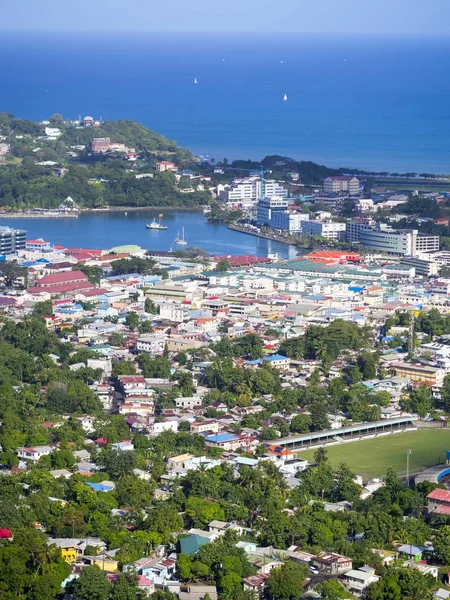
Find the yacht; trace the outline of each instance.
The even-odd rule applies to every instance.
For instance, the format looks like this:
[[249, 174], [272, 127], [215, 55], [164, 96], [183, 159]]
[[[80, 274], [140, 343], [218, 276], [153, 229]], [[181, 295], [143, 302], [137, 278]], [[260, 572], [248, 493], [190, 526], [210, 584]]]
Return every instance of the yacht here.
[[169, 228], [161, 223], [161, 214], [159, 220], [160, 221], [156, 221], [155, 217], [152, 222], [150, 224], [146, 224], [146, 228], [148, 229], [157, 230], [166, 230]]
[[182, 229], [182, 235], [180, 238], [179, 231], [174, 241], [175, 244], [185, 246], [183, 245], [187, 245], [187, 240], [185, 239], [185, 235], [184, 226]]
[[287, 94], [284, 94], [283, 101], [287, 101], [288, 99]]

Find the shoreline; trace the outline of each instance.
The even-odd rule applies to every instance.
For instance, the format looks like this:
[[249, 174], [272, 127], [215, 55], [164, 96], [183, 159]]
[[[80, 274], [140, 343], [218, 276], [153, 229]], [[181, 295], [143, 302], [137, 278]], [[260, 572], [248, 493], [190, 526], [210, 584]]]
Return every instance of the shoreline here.
[[290, 241], [288, 241], [281, 236], [278, 236], [275, 234], [264, 233], [252, 231], [238, 225], [230, 224], [226, 227], [231, 230], [261, 238], [285, 244], [296, 248], [297, 246]]
[[0, 213], [0, 219], [5, 218], [17, 219], [21, 218], [52, 219], [63, 219], [67, 218], [74, 219], [78, 218], [85, 214], [102, 214], [126, 212], [164, 211], [167, 212], [202, 212], [202, 207], [187, 207], [180, 208], [171, 206], [173, 207], [110, 207], [107, 209], [94, 209], [90, 208], [86, 209], [82, 209], [79, 213], [69, 213], [65, 214], [51, 213], [37, 213], [33, 212], [19, 213]]

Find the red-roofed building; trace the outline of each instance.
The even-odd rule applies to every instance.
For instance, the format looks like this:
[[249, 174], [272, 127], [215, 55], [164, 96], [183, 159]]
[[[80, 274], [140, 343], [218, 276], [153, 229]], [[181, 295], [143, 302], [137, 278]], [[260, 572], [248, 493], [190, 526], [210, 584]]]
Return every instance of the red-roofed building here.
[[443, 514], [450, 514], [450, 491], [441, 489], [435, 489], [427, 495], [428, 503], [428, 514], [432, 513]]
[[91, 284], [85, 274], [78, 270], [67, 272], [57, 273], [46, 275], [36, 281], [34, 286], [28, 289], [28, 292], [33, 293], [48, 293], [52, 295], [66, 294], [78, 291], [80, 292], [90, 290], [94, 288], [93, 284]]
[[52, 249], [50, 242], [44, 241], [44, 240], [40, 238], [41, 239], [31, 240], [27, 240], [25, 244], [25, 249], [28, 251], [39, 251], [44, 252], [51, 251]]
[[1, 528], [0, 531], [0, 539], [6, 539], [12, 541], [13, 537], [13, 535], [10, 529], [5, 528]]

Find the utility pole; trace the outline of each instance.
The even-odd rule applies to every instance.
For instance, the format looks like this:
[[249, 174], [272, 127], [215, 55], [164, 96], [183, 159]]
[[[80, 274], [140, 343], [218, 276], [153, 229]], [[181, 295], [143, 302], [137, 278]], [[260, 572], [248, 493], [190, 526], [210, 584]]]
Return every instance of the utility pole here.
[[406, 465], [407, 463], [406, 474], [407, 486], [410, 487], [409, 474], [409, 458], [411, 454], [411, 449], [408, 449], [407, 452], [407, 460]]
[[408, 352], [411, 357], [415, 356], [414, 355], [415, 348], [414, 341], [414, 321], [415, 317], [413, 312], [411, 312], [410, 315], [410, 324], [409, 328], [408, 345]]

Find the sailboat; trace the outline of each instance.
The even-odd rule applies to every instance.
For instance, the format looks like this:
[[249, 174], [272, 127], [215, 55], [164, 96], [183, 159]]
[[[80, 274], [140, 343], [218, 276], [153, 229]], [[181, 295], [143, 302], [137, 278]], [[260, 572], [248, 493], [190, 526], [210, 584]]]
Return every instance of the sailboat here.
[[178, 231], [177, 236], [174, 241], [175, 244], [184, 246], [187, 245], [187, 239], [186, 241], [185, 236], [184, 225], [182, 228], [182, 234], [181, 239]]
[[194, 78], [194, 84], [197, 84], [198, 82], [196, 78]]
[[288, 99], [287, 94], [284, 94], [283, 99], [283, 101], [287, 101]]

